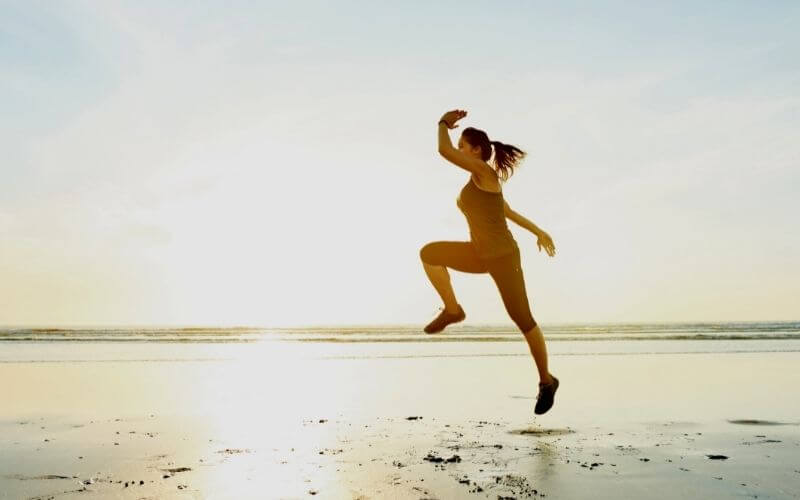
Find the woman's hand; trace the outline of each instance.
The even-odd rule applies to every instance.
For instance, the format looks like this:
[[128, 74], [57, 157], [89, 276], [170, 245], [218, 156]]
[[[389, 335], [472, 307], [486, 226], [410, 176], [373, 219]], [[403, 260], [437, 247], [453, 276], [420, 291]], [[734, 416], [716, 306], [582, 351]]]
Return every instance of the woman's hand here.
[[467, 112], [464, 110], [452, 110], [445, 113], [440, 119], [445, 121], [449, 129], [453, 129], [459, 127], [456, 124], [457, 121], [466, 116]]
[[554, 244], [551, 238], [547, 233], [543, 231], [539, 231], [536, 235], [538, 239], [537, 244], [540, 252], [543, 246], [550, 257], [554, 256], [555, 252]]

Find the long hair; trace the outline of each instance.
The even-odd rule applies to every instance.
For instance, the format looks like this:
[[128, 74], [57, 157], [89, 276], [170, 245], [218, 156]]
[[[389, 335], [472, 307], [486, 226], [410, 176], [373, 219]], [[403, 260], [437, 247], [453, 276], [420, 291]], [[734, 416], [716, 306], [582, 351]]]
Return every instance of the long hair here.
[[492, 148], [494, 148], [494, 163], [495, 169], [504, 182], [510, 177], [520, 161], [525, 157], [527, 153], [512, 145], [502, 143], [498, 141], [490, 141], [487, 134], [482, 130], [471, 127], [467, 127], [462, 132], [463, 137], [470, 145], [481, 148], [481, 157], [483, 161], [488, 161], [492, 154]]

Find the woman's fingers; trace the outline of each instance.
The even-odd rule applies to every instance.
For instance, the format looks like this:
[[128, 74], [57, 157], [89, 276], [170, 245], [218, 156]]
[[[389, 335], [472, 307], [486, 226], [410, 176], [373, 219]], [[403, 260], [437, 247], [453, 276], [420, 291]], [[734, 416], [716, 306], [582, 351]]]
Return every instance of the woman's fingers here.
[[542, 237], [544, 241], [539, 244], [541, 249], [541, 245], [543, 244], [548, 255], [553, 256], [555, 253], [555, 247], [552, 241], [549, 237]]
[[453, 114], [455, 119], [460, 119], [467, 115], [467, 113], [465, 110], [455, 109], [456, 110], [451, 110], [446, 113], [449, 114]]
[[550, 241], [543, 241], [539, 240], [537, 243], [538, 251], [539, 249], [540, 253], [543, 247], [547, 254], [551, 257], [555, 255], [555, 249], [554, 244]]

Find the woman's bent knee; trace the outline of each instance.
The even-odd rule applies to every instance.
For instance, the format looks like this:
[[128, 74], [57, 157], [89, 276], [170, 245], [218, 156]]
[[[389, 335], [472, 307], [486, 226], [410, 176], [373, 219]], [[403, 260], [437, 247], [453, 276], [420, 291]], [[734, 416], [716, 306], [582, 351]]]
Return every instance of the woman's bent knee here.
[[524, 305], [512, 310], [510, 316], [519, 329], [524, 334], [529, 332], [537, 326], [537, 323], [531, 314], [529, 306], [526, 304]]
[[528, 332], [532, 330], [537, 326], [538, 326], [537, 322], [533, 319], [531, 317], [530, 321], [517, 323], [518, 328], [520, 329], [523, 334]]
[[420, 250], [420, 257], [423, 262], [430, 265], [437, 265], [447, 267], [459, 271], [473, 273], [481, 273], [488, 272], [486, 266], [477, 256], [474, 248], [470, 242], [464, 241], [434, 241], [426, 244]]
[[434, 257], [433, 252], [433, 248], [432, 243], [428, 243], [421, 248], [419, 253], [420, 255], [420, 259], [425, 263], [429, 264], [433, 264], [433, 259]]

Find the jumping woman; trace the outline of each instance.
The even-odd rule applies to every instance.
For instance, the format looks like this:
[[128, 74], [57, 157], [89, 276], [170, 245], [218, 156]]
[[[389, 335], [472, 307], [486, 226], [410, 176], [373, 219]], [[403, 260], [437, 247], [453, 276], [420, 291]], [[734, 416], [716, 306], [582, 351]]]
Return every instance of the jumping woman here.
[[[543, 414], [551, 408], [559, 382], [548, 370], [547, 352], [542, 332], [530, 312], [521, 265], [519, 248], [504, 219], [508, 218], [537, 236], [539, 251], [544, 248], [551, 257], [555, 255], [555, 247], [549, 235], [519, 213], [513, 211], [503, 197], [500, 181], [506, 182], [515, 165], [527, 154], [514, 146], [490, 140], [484, 131], [470, 127], [464, 129], [458, 142], [458, 150], [452, 146], [448, 130], [457, 128], [456, 122], [468, 114], [463, 109], [445, 112], [438, 123], [438, 151], [446, 160], [471, 173], [470, 178], [459, 194], [456, 204], [466, 217], [470, 234], [470, 241], [433, 241], [422, 247], [420, 254], [425, 272], [444, 303], [441, 313], [423, 329], [427, 334], [440, 333], [447, 325], [465, 320], [465, 312], [455, 298], [447, 268], [468, 273], [489, 273], [497, 286], [507, 312], [525, 337], [539, 374], [539, 391], [535, 408], [535, 414]], [[494, 148], [494, 169], [488, 162], [492, 154]]]

